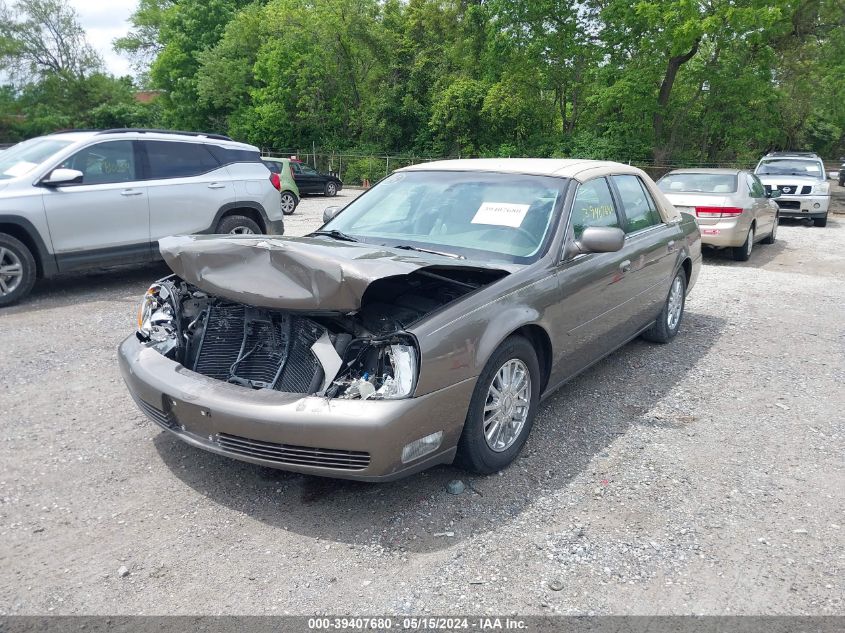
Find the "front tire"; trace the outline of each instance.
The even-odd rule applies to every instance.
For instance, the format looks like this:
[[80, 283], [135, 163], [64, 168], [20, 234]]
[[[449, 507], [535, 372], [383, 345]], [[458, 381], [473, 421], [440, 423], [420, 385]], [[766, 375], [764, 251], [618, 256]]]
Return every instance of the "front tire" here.
[[523, 447], [531, 430], [538, 406], [540, 386], [540, 372], [536, 352], [528, 340], [521, 336], [512, 336], [505, 341], [489, 360], [477, 381], [469, 407], [462, 435], [459, 441], [455, 464], [474, 473], [486, 475], [494, 473], [510, 465]]
[[26, 245], [16, 238], [10, 235], [0, 233], [0, 307], [12, 305], [30, 293], [35, 282], [37, 269], [34, 256]]
[[217, 228], [217, 234], [261, 234], [263, 232], [257, 223], [253, 220], [245, 216], [237, 215], [231, 215], [222, 219]]
[[771, 233], [767, 237], [762, 240], [762, 244], [770, 245], [775, 243], [776, 239], [777, 229], [779, 225], [779, 215], [776, 215], [774, 221]]
[[330, 197], [334, 197], [337, 193], [337, 187], [336, 183], [330, 181], [330, 182], [326, 183], [325, 188], [325, 196]]
[[298, 200], [296, 198], [293, 193], [285, 191], [281, 195], [281, 208], [284, 215], [292, 215], [295, 211], [298, 204]]
[[749, 230], [746, 240], [740, 247], [735, 247], [731, 248], [734, 261], [748, 261], [753, 250], [755, 234], [755, 227], [752, 225]]
[[815, 227], [819, 227], [821, 228], [826, 227], [828, 218], [829, 217], [826, 213], [823, 217], [819, 218], [813, 218], [813, 223]]
[[685, 308], [686, 283], [686, 275], [683, 270], [679, 270], [673, 280], [667, 299], [661, 312], [654, 324], [642, 334], [643, 338], [652, 342], [663, 344], [670, 342], [678, 333]]

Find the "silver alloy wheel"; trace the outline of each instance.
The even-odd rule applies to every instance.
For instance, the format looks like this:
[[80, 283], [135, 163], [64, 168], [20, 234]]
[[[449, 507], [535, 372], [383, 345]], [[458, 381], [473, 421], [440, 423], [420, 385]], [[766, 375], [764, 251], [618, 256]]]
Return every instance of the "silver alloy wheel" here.
[[328, 196], [334, 196], [336, 193], [336, 186], [333, 182], [329, 182], [326, 188], [326, 192]]
[[20, 258], [12, 251], [6, 248], [0, 247], [0, 295], [6, 295], [10, 294], [16, 290], [22, 281], [23, 277], [23, 267]]
[[748, 234], [747, 238], [746, 251], [746, 255], [750, 257], [750, 255], [753, 249], [754, 237], [754, 229], [755, 228], [751, 227]]
[[684, 302], [683, 291], [683, 284], [679, 274], [674, 280], [671, 287], [668, 301], [667, 320], [667, 325], [670, 331], [674, 331], [677, 327], [680, 320]]
[[287, 193], [282, 195], [281, 200], [281, 211], [286, 215], [292, 214], [295, 209], [296, 204], [293, 195]]
[[487, 444], [494, 452], [503, 452], [512, 446], [519, 436], [528, 418], [531, 396], [531, 375], [525, 363], [516, 357], [505, 362], [496, 373], [489, 387], [483, 414], [483, 430]]
[[229, 231], [229, 234], [254, 234], [254, 231], [250, 227], [246, 226], [237, 226]]

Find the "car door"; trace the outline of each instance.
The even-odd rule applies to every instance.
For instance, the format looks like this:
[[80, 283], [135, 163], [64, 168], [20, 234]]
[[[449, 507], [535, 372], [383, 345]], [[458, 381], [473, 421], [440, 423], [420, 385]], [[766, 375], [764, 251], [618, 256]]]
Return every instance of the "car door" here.
[[82, 182], [56, 187], [44, 187], [42, 199], [59, 270], [66, 270], [101, 265], [147, 261], [151, 258], [149, 212], [147, 188], [141, 178], [139, 154], [136, 140], [112, 140], [89, 145], [63, 161], [56, 168], [74, 169], [83, 173]]
[[773, 230], [777, 207], [771, 199], [766, 196], [765, 190], [761, 182], [757, 176], [752, 174], [746, 174], [748, 185], [749, 195], [753, 204], [754, 214], [756, 221], [756, 231], [757, 235], [767, 235]]
[[325, 178], [319, 174], [316, 170], [304, 163], [292, 162], [294, 168], [295, 180], [301, 193], [322, 193], [324, 189]]
[[622, 212], [628, 266], [626, 289], [630, 295], [628, 300], [632, 303], [631, 320], [624, 328], [626, 337], [633, 336], [659, 313], [667, 297], [678, 260], [678, 250], [682, 247], [683, 235], [677, 222], [665, 223], [659, 213], [653, 197], [640, 177], [632, 174], [619, 174], [610, 177], [617, 203]]
[[[571, 377], [623, 343], [625, 324], [631, 320], [629, 296], [631, 294], [626, 285], [626, 266], [631, 256], [628, 247], [617, 252], [564, 255], [556, 270], [560, 301], [550, 307], [554, 341], [558, 341], [549, 384], [556, 384]], [[578, 185], [570, 207], [566, 241], [571, 244], [579, 239], [585, 228], [594, 226], [623, 227], [608, 180], [602, 176]]]
[[215, 219], [219, 210], [235, 199], [234, 185], [225, 166], [221, 165], [205, 144], [199, 142], [147, 140], [141, 142], [146, 161], [145, 165], [150, 205], [150, 233], [154, 247], [160, 238], [171, 235], [196, 233], [215, 229]]

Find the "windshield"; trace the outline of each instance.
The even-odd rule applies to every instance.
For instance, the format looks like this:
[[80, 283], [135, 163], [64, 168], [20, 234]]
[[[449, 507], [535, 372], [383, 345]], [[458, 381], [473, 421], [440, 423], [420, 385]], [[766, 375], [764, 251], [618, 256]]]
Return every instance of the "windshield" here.
[[733, 174], [684, 173], [683, 173], [670, 173], [657, 182], [659, 188], [666, 193], [733, 193], [737, 191], [737, 176]]
[[34, 169], [40, 164], [59, 151], [71, 144], [71, 141], [54, 139], [47, 137], [39, 137], [22, 142], [0, 153], [0, 180], [13, 178], [25, 175]]
[[529, 263], [539, 258], [549, 238], [557, 213], [558, 201], [562, 199], [568, 181], [560, 178], [500, 173], [436, 171], [397, 172], [376, 185], [373, 189], [354, 201], [324, 227], [324, 231], [337, 231], [362, 241], [394, 247], [403, 246], [430, 250], [464, 257], [468, 259]]
[[791, 175], [821, 178], [823, 173], [823, 167], [820, 162], [813, 160], [791, 159], [763, 159], [754, 173], [761, 175]]

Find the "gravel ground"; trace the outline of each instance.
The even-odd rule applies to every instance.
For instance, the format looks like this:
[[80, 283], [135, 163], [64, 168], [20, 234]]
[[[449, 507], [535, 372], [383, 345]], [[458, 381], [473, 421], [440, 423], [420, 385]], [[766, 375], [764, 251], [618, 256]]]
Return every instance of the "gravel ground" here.
[[[138, 413], [120, 379], [115, 354], [117, 343], [132, 331], [137, 304], [148, 282], [166, 273], [164, 265], [120, 269], [58, 278], [39, 285], [30, 300], [0, 313], [3, 348], [0, 409], [0, 614], [311, 614], [315, 613], [726, 614], [845, 614], [843, 595], [845, 500], [843, 413], [845, 409], [845, 215], [838, 215], [823, 229], [784, 221], [775, 246], [759, 246], [748, 263], [736, 263], [719, 254], [709, 254], [688, 305], [680, 336], [667, 347], [634, 341], [556, 393], [543, 406], [527, 448], [515, 465], [496, 477], [474, 477], [445, 466], [396, 483], [375, 485], [308, 477], [244, 464], [196, 450], [161, 432]], [[326, 199], [309, 198], [288, 221], [289, 234], [301, 234], [317, 225]], [[459, 477], [470, 487], [461, 495], [446, 494], [446, 483]], [[356, 194], [345, 190], [335, 204]]]

